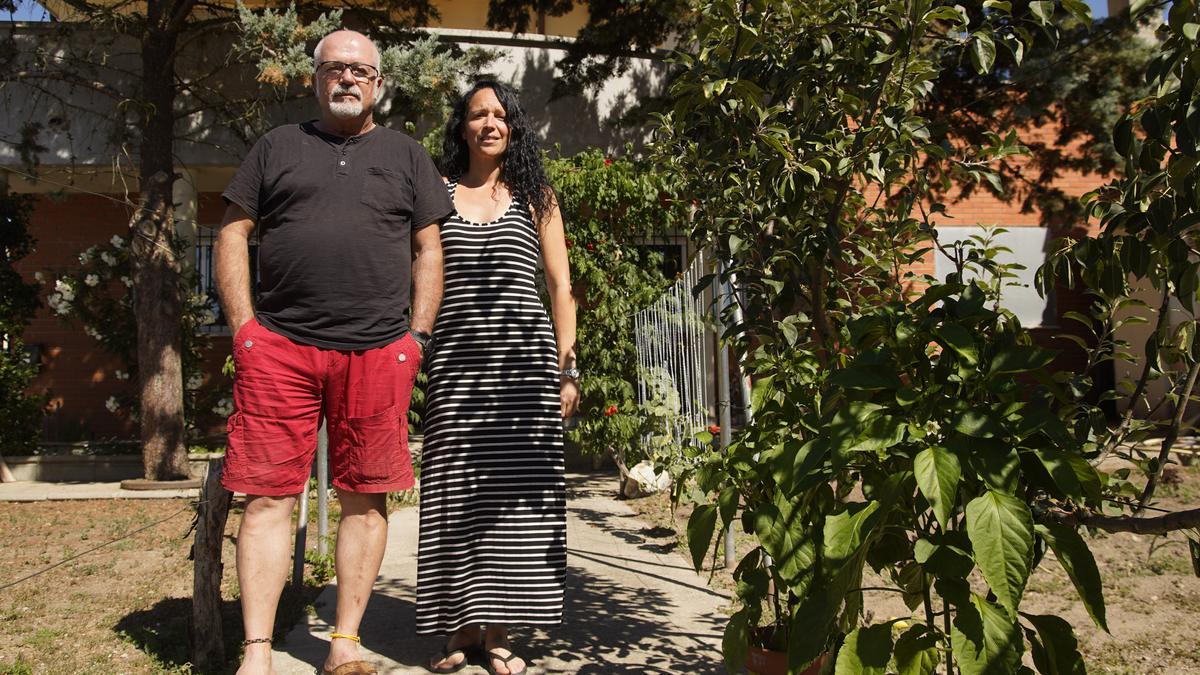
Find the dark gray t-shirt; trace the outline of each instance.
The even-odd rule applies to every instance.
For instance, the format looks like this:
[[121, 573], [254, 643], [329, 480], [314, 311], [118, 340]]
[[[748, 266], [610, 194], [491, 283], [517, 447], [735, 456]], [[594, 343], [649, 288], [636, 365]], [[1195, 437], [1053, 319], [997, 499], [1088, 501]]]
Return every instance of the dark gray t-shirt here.
[[239, 206], [257, 223], [259, 235], [258, 269], [259, 281], [254, 316], [267, 327], [298, 342], [323, 348], [351, 350], [375, 348], [394, 341], [407, 331], [411, 280], [411, 232], [445, 219], [454, 209], [436, 166], [422, 146], [405, 134], [379, 126], [364, 134], [347, 139], [320, 132], [312, 122], [278, 127], [261, 138], [253, 147], [222, 196]]

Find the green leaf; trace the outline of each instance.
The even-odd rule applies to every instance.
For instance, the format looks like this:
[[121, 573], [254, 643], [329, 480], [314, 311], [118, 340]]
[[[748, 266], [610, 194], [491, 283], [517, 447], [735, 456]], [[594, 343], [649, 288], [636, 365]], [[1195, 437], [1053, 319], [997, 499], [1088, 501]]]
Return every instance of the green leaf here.
[[796, 605], [792, 615], [792, 624], [789, 632], [788, 649], [789, 672], [801, 672], [825, 651], [831, 630], [843, 600], [842, 596], [823, 584], [816, 584], [813, 593]]
[[993, 359], [990, 369], [990, 374], [1017, 373], [1038, 370], [1049, 364], [1056, 356], [1057, 352], [1030, 345], [1018, 345], [1006, 349], [997, 354]]
[[928, 22], [939, 20], [952, 22], [959, 25], [964, 25], [969, 21], [964, 9], [958, 6], [943, 5], [933, 9], [925, 15], [924, 20]]
[[963, 361], [972, 366], [976, 365], [979, 360], [978, 350], [974, 340], [969, 330], [960, 324], [946, 324], [935, 330], [935, 335], [939, 338], [939, 342], [953, 351], [961, 357]]
[[731, 616], [725, 628], [722, 643], [722, 652], [729, 672], [738, 672], [745, 663], [749, 648], [749, 623], [748, 608], [743, 608]]
[[898, 389], [902, 384], [899, 378], [892, 369], [882, 366], [855, 364], [834, 373], [827, 379], [829, 383], [851, 390], [891, 390]]
[[856, 629], [849, 634], [837, 655], [835, 675], [884, 675], [892, 652], [892, 621]]
[[999, 435], [1001, 430], [999, 424], [989, 413], [976, 410], [963, 410], [953, 420], [953, 429], [963, 435], [979, 438], [991, 438]]
[[1038, 525], [1036, 531], [1047, 543], [1054, 552], [1055, 556], [1072, 581], [1080, 598], [1096, 625], [1107, 632], [1106, 611], [1100, 574], [1093, 556], [1086, 543], [1074, 528], [1064, 525], [1048, 523]]
[[956, 500], [958, 484], [961, 477], [961, 465], [956, 455], [945, 448], [936, 446], [930, 446], [916, 455], [914, 459], [914, 471], [918, 487], [931, 506], [938, 521], [944, 529], [948, 529]]
[[1081, 0], [1062, 0], [1063, 7], [1082, 23], [1090, 26], [1093, 22], [1093, 17], [1090, 6]]
[[826, 518], [824, 530], [823, 552], [826, 560], [830, 566], [836, 567], [841, 565], [855, 554], [870, 531], [877, 522], [870, 517], [879, 510], [880, 502], [874, 501], [867, 503], [848, 504], [846, 510]]
[[732, 521], [737, 509], [739, 497], [737, 490], [732, 485], [722, 490], [718, 498], [719, 513], [721, 518], [722, 525], [728, 527]]
[[1137, 17], [1145, 11], [1147, 7], [1151, 5], [1154, 0], [1133, 0], [1130, 4], [1130, 13], [1131, 17]]
[[755, 532], [767, 553], [772, 556], [777, 571], [781, 578], [792, 584], [805, 577], [812, 567], [816, 556], [816, 550], [809, 532], [810, 525], [804, 520], [800, 511], [781, 497], [773, 504], [767, 504], [760, 507], [755, 518]]
[[1023, 648], [1022, 634], [1014, 615], [1010, 616], [1005, 610], [972, 593], [969, 603], [957, 606], [951, 639], [954, 655], [962, 675], [1010, 675], [1019, 669]]
[[702, 564], [712, 540], [718, 515], [717, 508], [709, 503], [697, 507], [690, 516], [687, 527], [688, 544], [692, 557], [694, 568], [698, 571], [702, 568]]
[[1045, 675], [1086, 675], [1086, 665], [1078, 649], [1078, 644], [1071, 625], [1059, 616], [1049, 615], [1034, 615], [1022, 613], [1023, 617], [1030, 622], [1036, 632], [1036, 637], [1029, 634], [1033, 661], [1039, 672]]
[[978, 32], [972, 36], [970, 52], [971, 60], [977, 72], [982, 75], [989, 73], [995, 60], [996, 50], [993, 40], [990, 34], [985, 32]]
[[1007, 0], [985, 0], [982, 6], [986, 9], [990, 9], [1006, 13], [1011, 13], [1012, 7], [1012, 3]]
[[1031, 570], [1034, 540], [1034, 526], [1031, 512], [1024, 502], [1006, 493], [990, 490], [968, 503], [965, 509], [968, 535], [972, 544], [975, 559], [988, 585], [995, 594], [1000, 604], [1015, 615]]
[[1084, 502], [1083, 490], [1075, 469], [1070, 460], [1072, 456], [1057, 449], [1038, 449], [1033, 452], [1047, 471], [1062, 494], [1079, 502]]
[[931, 629], [923, 625], [917, 625], [905, 631], [895, 643], [894, 658], [899, 675], [932, 675], [941, 658], [937, 649], [938, 637]]
[[1055, 4], [1052, 0], [1036, 0], [1029, 3], [1029, 7], [1032, 14], [1042, 26], [1050, 24], [1053, 19]]

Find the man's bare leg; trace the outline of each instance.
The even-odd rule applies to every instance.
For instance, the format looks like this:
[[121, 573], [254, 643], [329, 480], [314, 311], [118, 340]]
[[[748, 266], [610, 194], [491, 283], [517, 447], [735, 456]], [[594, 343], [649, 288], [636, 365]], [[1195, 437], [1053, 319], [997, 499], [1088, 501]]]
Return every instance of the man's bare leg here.
[[[360, 623], [379, 571], [387, 541], [386, 493], [355, 493], [339, 490], [338, 494], [341, 508], [341, 515], [337, 538], [335, 564], [337, 579], [337, 605], [334, 633], [359, 636]], [[346, 639], [332, 639], [325, 667], [332, 669], [341, 664], [359, 659], [358, 642]]]
[[[236, 559], [245, 637], [249, 639], [270, 638], [273, 633], [276, 610], [288, 571], [290, 550], [292, 543], [290, 517], [298, 499], [294, 495], [281, 497], [248, 496], [238, 535]], [[271, 673], [271, 646], [268, 642], [247, 645], [238, 675], [257, 675]]]

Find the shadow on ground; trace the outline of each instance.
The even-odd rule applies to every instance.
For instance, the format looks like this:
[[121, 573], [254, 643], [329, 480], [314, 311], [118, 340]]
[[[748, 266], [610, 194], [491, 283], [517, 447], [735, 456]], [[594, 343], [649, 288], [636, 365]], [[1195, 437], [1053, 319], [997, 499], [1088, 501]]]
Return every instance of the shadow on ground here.
[[[152, 657], [166, 670], [191, 665], [191, 632], [192, 598], [166, 598], [145, 609], [132, 612], [118, 620], [112, 629], [123, 639]], [[226, 663], [223, 668], [207, 671], [193, 669], [188, 672], [234, 673], [237, 668], [240, 656], [241, 642], [244, 637], [239, 602], [235, 600], [223, 600], [220, 609], [226, 658]], [[288, 585], [281, 597], [274, 639], [281, 640], [296, 623], [302, 621], [307, 607], [321, 591], [321, 587], [307, 585], [299, 592]]]

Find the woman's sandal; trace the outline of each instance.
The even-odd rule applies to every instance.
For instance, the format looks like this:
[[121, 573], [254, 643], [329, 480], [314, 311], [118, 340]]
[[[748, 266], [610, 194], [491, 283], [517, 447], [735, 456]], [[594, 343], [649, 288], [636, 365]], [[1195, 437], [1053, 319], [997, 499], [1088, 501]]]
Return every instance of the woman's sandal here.
[[468, 650], [475, 649], [474, 645], [470, 645], [460, 648], [452, 650], [449, 649], [449, 641], [442, 646], [439, 659], [437, 657], [437, 664], [457, 654], [461, 654], [463, 658], [456, 664], [439, 668], [432, 661], [426, 666], [429, 671], [433, 673], [444, 674], [455, 673], [463, 669], [468, 665], [469, 659]]
[[[506, 665], [512, 661], [521, 658], [510, 650], [510, 654], [506, 657], [496, 653], [495, 649], [500, 649], [496, 648], [484, 652], [484, 667], [490, 675], [501, 675], [492, 665], [493, 660], [499, 661]], [[527, 671], [527, 664], [519, 671], [514, 672], [509, 669], [509, 673], [503, 675], [524, 675]]]

